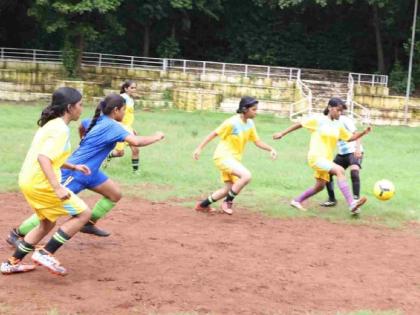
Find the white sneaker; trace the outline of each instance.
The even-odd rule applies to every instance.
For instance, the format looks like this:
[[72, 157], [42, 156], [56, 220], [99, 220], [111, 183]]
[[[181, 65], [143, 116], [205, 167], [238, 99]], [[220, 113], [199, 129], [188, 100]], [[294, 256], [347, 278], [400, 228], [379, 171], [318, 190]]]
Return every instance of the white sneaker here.
[[36, 264], [41, 265], [45, 267], [51, 272], [54, 274], [64, 276], [67, 274], [67, 271], [53, 255], [46, 253], [42, 253], [41, 250], [35, 250], [31, 258]]
[[307, 209], [303, 207], [301, 203], [296, 201], [293, 199], [292, 201], [291, 199], [290, 205], [293, 207], [302, 211], [307, 211]]
[[359, 214], [361, 211], [361, 207], [367, 200], [367, 198], [365, 197], [360, 197], [362, 198], [358, 199], [353, 200], [353, 201], [349, 209], [352, 214]]
[[35, 265], [25, 264], [23, 264], [19, 262], [14, 264], [12, 264], [8, 261], [4, 262], [1, 263], [0, 269], [1, 273], [7, 275], [15, 273], [19, 273], [28, 272], [33, 270], [37, 267]]

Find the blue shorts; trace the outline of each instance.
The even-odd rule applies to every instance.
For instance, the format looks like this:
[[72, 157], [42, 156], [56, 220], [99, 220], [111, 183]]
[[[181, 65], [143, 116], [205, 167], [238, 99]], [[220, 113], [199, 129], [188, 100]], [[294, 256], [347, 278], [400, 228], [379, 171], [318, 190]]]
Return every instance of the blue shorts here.
[[100, 170], [95, 171], [89, 175], [85, 175], [81, 172], [68, 170], [64, 169], [62, 172], [62, 179], [61, 184], [76, 194], [86, 189], [91, 189], [96, 187], [102, 184], [107, 180], [108, 180], [108, 176]]

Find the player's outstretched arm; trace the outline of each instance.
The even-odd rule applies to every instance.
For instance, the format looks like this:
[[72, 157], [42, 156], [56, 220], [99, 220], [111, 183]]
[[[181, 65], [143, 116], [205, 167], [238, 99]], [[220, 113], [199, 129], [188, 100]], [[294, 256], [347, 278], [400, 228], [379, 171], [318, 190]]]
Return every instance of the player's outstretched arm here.
[[157, 132], [153, 135], [149, 136], [136, 136], [131, 134], [126, 137], [125, 140], [127, 142], [131, 145], [139, 147], [147, 146], [164, 139], [165, 135], [161, 132]]
[[348, 141], [349, 142], [357, 140], [367, 134], [372, 130], [372, 127], [370, 126], [368, 126], [364, 131], [360, 132], [354, 132], [352, 136]]
[[257, 146], [257, 147], [266, 151], [269, 151], [272, 159], [275, 160], [277, 157], [277, 151], [273, 148], [267, 144], [260, 140], [258, 140], [253, 143]]
[[205, 146], [215, 138], [217, 137], [217, 133], [213, 131], [207, 136], [204, 139], [198, 146], [194, 151], [193, 154], [193, 158], [196, 160], [198, 160], [202, 150]]
[[302, 128], [302, 124], [300, 123], [295, 123], [286, 129], [280, 132], [273, 134], [273, 139], [276, 140], [283, 138], [283, 137], [289, 133], [301, 128]]

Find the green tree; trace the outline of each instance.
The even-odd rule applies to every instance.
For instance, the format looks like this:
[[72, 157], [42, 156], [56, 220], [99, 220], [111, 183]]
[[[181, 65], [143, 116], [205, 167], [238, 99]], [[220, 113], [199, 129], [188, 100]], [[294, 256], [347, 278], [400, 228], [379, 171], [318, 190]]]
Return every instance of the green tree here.
[[69, 76], [77, 76], [80, 69], [82, 54], [87, 42], [95, 40], [98, 36], [99, 32], [112, 29], [115, 32], [121, 33], [123, 31], [116, 19], [114, 12], [120, 6], [121, 0], [81, 0], [77, 1], [69, 0], [35, 0], [28, 13], [37, 19], [44, 29], [49, 33], [61, 33], [64, 38], [63, 50], [65, 66]]

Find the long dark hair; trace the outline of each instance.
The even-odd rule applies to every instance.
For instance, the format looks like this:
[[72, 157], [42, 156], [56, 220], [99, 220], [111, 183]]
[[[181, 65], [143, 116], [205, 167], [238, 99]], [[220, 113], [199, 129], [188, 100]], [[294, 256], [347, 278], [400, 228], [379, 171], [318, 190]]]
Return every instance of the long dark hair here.
[[129, 87], [134, 83], [136, 82], [132, 80], [125, 80], [121, 86], [120, 90], [120, 94], [126, 93], [126, 90], [125, 89]]
[[121, 96], [115, 93], [111, 93], [102, 100], [98, 105], [96, 109], [93, 117], [91, 121], [89, 126], [85, 132], [84, 136], [96, 125], [97, 121], [101, 114], [108, 115], [116, 108], [118, 109], [122, 108], [125, 104], [125, 99]]
[[53, 119], [63, 116], [69, 109], [69, 107], [73, 106], [81, 100], [82, 96], [80, 92], [73, 88], [69, 87], [61, 87], [56, 90], [52, 95], [51, 103], [45, 108], [43, 110], [40, 117], [37, 122], [38, 126], [42, 127], [48, 122]]

